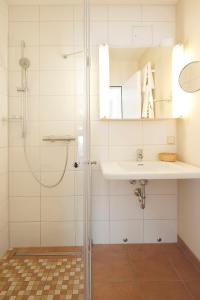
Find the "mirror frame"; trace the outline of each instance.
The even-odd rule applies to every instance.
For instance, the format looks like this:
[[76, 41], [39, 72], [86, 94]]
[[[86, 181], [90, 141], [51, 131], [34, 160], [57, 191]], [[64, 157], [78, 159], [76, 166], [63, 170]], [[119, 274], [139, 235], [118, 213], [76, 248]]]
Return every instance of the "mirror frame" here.
[[187, 68], [189, 66], [193, 64], [199, 63], [200, 65], [200, 60], [195, 60], [197, 61], [193, 61], [185, 65], [182, 69], [179, 75], [179, 79], [178, 81], [181, 88], [184, 92], [192, 94], [193, 93], [200, 91], [200, 85], [198, 89], [191, 91], [185, 89], [181, 83], [181, 76], [183, 73]]

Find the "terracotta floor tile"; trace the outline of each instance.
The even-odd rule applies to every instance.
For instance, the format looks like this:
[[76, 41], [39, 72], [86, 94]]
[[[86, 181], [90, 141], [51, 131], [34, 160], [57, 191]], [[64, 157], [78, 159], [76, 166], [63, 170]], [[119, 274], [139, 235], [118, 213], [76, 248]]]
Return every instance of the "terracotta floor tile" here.
[[137, 286], [133, 283], [129, 283], [124, 282], [124, 283], [103, 284], [94, 285], [93, 291], [93, 295], [92, 300], [142, 300]]
[[183, 283], [179, 282], [143, 282], [145, 283], [140, 283], [139, 288], [140, 294], [142, 298], [142, 300], [193, 300], [191, 296], [187, 291], [184, 286]]
[[161, 245], [154, 244], [156, 245], [143, 244], [145, 245], [129, 245], [128, 249], [127, 250], [129, 261], [135, 262], [133, 261], [150, 260], [154, 260], [158, 258], [162, 258], [164, 260], [166, 257], [166, 261], [168, 259], [163, 250], [163, 246], [162, 248]]
[[127, 249], [126, 245], [97, 245], [99, 246], [94, 246], [92, 250], [92, 257], [93, 261], [97, 261], [106, 263], [106, 262], [110, 263], [112, 260], [112, 262], [117, 261], [118, 263], [119, 259], [121, 261], [127, 261], [128, 263]]
[[174, 255], [170, 257], [170, 261], [171, 263], [174, 267], [179, 277], [183, 280], [200, 280], [200, 271], [193, 266], [191, 262], [182, 254], [178, 254], [180, 255]]
[[93, 282], [98, 283], [118, 282], [127, 281], [131, 281], [136, 280], [136, 278], [132, 269], [131, 265], [126, 262], [121, 261], [117, 262], [110, 261], [110, 263], [100, 261], [102, 262], [93, 262], [92, 273]]
[[154, 258], [141, 260], [136, 261], [132, 262], [132, 264], [136, 278], [139, 280], [148, 281], [175, 281], [179, 280], [179, 279], [173, 267], [168, 260], [162, 257], [157, 257], [155, 256]]
[[192, 281], [186, 281], [185, 283], [187, 287], [191, 293], [195, 300], [199, 300], [200, 298], [200, 280], [194, 280]]

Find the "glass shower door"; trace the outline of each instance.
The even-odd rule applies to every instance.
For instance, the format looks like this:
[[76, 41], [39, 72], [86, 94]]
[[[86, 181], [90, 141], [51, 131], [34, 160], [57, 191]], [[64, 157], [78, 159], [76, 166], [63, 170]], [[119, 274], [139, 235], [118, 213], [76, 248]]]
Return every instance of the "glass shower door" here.
[[[9, 226], [10, 246], [14, 248], [14, 256], [36, 256], [55, 257], [60, 261], [65, 256], [76, 260], [81, 273], [78, 288], [78, 293], [82, 294], [84, 279], [81, 272], [85, 272], [85, 287], [88, 291], [87, 300], [89, 299], [90, 259], [90, 231], [88, 219], [89, 218], [90, 196], [89, 117], [89, 68], [87, 64], [88, 58], [88, 5], [87, 0], [82, 0], [77, 4], [60, 6], [56, 0], [54, 5], [13, 7], [10, 15], [9, 68], [9, 172]], [[83, 258], [82, 253], [84, 253], [84, 265], [79, 263]]]

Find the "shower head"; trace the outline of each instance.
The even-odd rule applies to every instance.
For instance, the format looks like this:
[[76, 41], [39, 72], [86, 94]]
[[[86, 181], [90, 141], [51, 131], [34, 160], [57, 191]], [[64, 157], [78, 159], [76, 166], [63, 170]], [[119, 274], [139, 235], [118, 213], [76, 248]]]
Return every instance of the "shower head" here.
[[24, 57], [19, 60], [19, 64], [22, 68], [26, 70], [27, 69], [30, 67], [30, 60], [27, 58]]

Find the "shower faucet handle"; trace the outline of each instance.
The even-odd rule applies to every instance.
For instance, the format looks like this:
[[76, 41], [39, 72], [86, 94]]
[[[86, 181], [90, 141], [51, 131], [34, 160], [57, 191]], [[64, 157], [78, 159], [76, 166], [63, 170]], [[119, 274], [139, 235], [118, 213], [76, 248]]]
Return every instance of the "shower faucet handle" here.
[[75, 141], [76, 139], [75, 137], [68, 135], [61, 136], [53, 135], [48, 135], [50, 136], [45, 136], [43, 137], [43, 141], [56, 142], [68, 142]]

